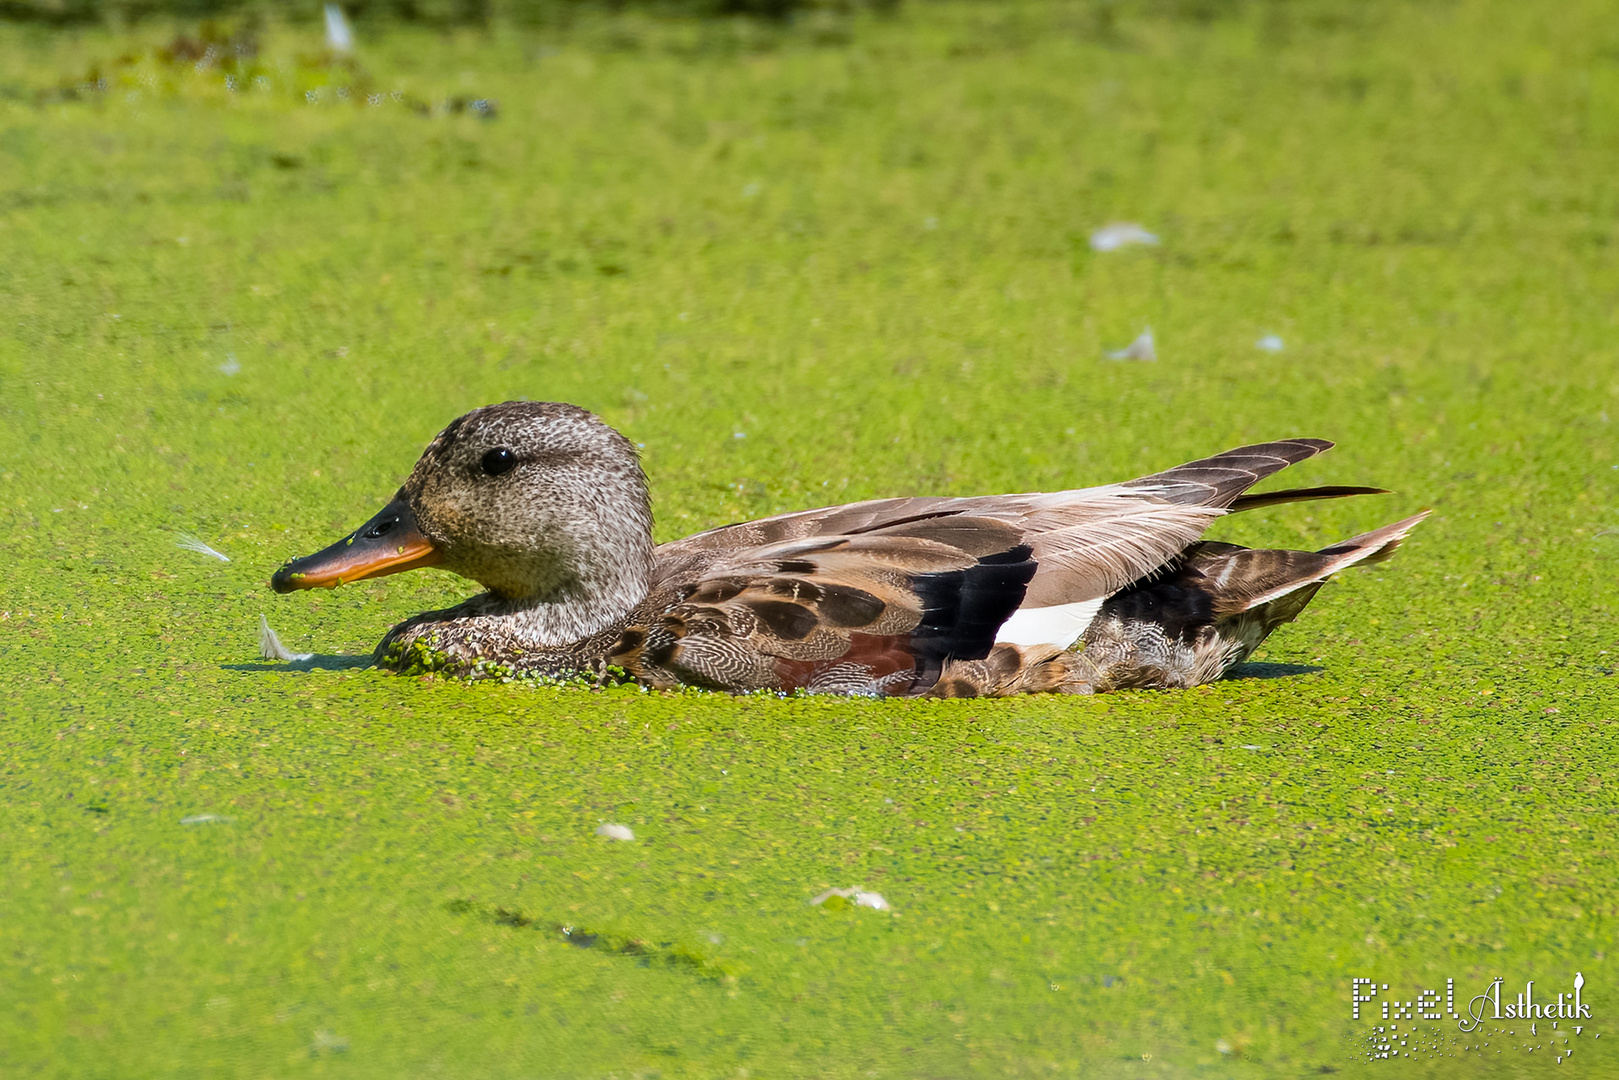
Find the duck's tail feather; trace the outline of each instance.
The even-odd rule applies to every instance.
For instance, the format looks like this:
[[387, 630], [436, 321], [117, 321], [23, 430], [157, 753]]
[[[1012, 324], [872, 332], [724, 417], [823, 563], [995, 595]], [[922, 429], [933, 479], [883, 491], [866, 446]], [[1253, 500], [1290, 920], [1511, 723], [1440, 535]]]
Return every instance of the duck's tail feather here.
[[1231, 501], [1228, 508], [1233, 513], [1274, 505], [1307, 501], [1343, 498], [1362, 495], [1388, 494], [1388, 490], [1374, 487], [1333, 485], [1244, 494]]
[[1321, 550], [1319, 554], [1338, 556], [1356, 553], [1363, 553], [1343, 564], [1350, 565], [1355, 563], [1370, 564], [1384, 561], [1391, 557], [1414, 527], [1430, 515], [1432, 511], [1426, 510], [1420, 513], [1376, 530], [1361, 534]]
[[1381, 562], [1389, 558], [1414, 527], [1428, 515], [1428, 511], [1313, 552], [1285, 550], [1242, 549], [1191, 553], [1188, 561], [1210, 586], [1215, 614], [1222, 615], [1251, 611], [1301, 588], [1324, 582], [1329, 576], [1356, 564]]
[[1331, 576], [1351, 566], [1385, 561], [1427, 515], [1427, 511], [1316, 551], [1249, 549], [1218, 542], [1201, 542], [1188, 550], [1177, 568], [1159, 579], [1145, 580], [1108, 599], [1084, 634], [1079, 652], [1070, 655], [1062, 688], [1081, 693], [1114, 689], [1187, 687], [1214, 680], [1246, 659], [1275, 628], [1296, 618]]

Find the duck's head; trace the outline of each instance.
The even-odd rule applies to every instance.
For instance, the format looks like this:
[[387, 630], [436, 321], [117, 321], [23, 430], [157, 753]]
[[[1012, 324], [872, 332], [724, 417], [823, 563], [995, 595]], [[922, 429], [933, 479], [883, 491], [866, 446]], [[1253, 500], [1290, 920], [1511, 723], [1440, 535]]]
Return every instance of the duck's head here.
[[435, 565], [483, 584], [496, 599], [516, 605], [602, 603], [628, 610], [645, 595], [652, 557], [649, 491], [633, 445], [594, 414], [567, 404], [510, 401], [476, 409], [454, 421], [432, 441], [393, 500], [356, 531], [320, 552], [288, 562], [271, 579], [277, 593], [340, 584]]

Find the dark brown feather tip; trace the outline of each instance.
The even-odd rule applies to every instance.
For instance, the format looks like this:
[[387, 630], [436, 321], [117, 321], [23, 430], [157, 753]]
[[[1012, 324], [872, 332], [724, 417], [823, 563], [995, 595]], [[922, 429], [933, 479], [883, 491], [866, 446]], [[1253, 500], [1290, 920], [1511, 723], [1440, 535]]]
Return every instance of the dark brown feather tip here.
[[1121, 485], [1127, 489], [1135, 488], [1149, 489], [1153, 495], [1173, 503], [1215, 506], [1227, 506], [1249, 487], [1284, 468], [1330, 449], [1334, 445], [1327, 440], [1299, 438], [1239, 447], [1208, 458], [1197, 460]]
[[1228, 508], [1234, 513], [1266, 506], [1298, 502], [1343, 498], [1364, 495], [1389, 494], [1389, 490], [1373, 487], [1333, 485], [1244, 494], [1234, 500]]

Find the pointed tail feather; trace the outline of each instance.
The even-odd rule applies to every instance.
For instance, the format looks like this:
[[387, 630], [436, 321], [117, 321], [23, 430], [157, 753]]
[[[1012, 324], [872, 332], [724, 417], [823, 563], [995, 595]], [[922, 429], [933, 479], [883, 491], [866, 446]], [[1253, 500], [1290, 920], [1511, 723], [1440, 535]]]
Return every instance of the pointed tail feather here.
[[1388, 494], [1389, 490], [1372, 487], [1335, 485], [1244, 494], [1232, 501], [1228, 508], [1233, 513], [1267, 506], [1298, 502], [1342, 498], [1363, 495]]
[[1290, 561], [1302, 564], [1298, 575], [1280, 584], [1245, 598], [1241, 610], [1252, 610], [1307, 585], [1319, 584], [1335, 573], [1354, 565], [1382, 562], [1390, 557], [1414, 527], [1428, 516], [1431, 510], [1416, 515], [1324, 548], [1310, 556], [1301, 552], [1251, 552], [1244, 555], [1281, 557], [1294, 556]]
[[1355, 563], [1369, 564], [1385, 561], [1395, 552], [1413, 528], [1432, 513], [1428, 509], [1418, 514], [1373, 531], [1362, 534], [1320, 550], [1320, 554], [1329, 555], [1357, 552], [1366, 552], [1342, 565], [1351, 565]]

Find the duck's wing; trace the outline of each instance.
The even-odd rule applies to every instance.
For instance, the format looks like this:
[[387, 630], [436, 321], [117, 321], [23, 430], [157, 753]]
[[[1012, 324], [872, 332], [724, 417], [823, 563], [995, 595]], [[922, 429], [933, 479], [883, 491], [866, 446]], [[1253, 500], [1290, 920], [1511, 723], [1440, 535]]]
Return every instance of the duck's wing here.
[[[925, 691], [948, 660], [982, 660], [996, 643], [1066, 649], [1084, 632], [1106, 598], [1171, 563], [1258, 480], [1332, 445], [1322, 440], [1297, 439], [1246, 447], [1126, 483], [1060, 492], [961, 498], [935, 497], [884, 499], [783, 515], [698, 534], [659, 548], [658, 592], [671, 597], [671, 605], [629, 631], [614, 661], [655, 681], [666, 671], [672, 680], [742, 689], [802, 687], [888, 693]], [[1365, 490], [1315, 488], [1271, 496], [1270, 501], [1333, 497]]]
[[[882, 694], [916, 694], [929, 690], [950, 661], [981, 660], [1000, 641], [1023, 646], [1059, 634], [1064, 648], [1081, 634], [1103, 599], [1169, 561], [1197, 539], [1222, 509], [1176, 503], [1115, 489], [979, 499], [893, 500], [888, 507], [840, 507], [837, 517], [856, 510], [865, 531], [834, 534], [812, 533], [805, 525], [826, 527], [827, 518], [791, 523], [806, 535], [730, 547], [714, 542], [738, 537], [706, 536], [701, 544], [660, 547], [655, 594], [668, 599], [623, 635], [610, 661], [652, 684], [692, 683], [734, 690], [773, 689]], [[1060, 624], [1053, 631], [1050, 607], [1026, 608], [1037, 588], [1058, 598]], [[767, 522], [735, 527], [737, 532], [758, 534]], [[1072, 606], [1077, 596], [1089, 614]]]
[[[1037, 567], [1015, 615], [1004, 628], [1000, 640], [1021, 644], [1072, 645], [1107, 596], [1158, 570], [1201, 536], [1211, 521], [1231, 509], [1374, 492], [1371, 488], [1314, 488], [1245, 497], [1248, 488], [1278, 470], [1331, 448], [1330, 441], [1315, 439], [1289, 439], [1242, 447], [1128, 482], [1059, 492], [969, 497], [922, 497], [883, 499], [798, 512], [706, 531], [659, 548], [671, 563], [744, 554], [750, 549], [826, 536], [919, 535], [954, 543], [947, 535], [966, 536], [988, 520], [1011, 527]], [[976, 541], [961, 539], [965, 550], [976, 550]]]
[[714, 553], [705, 561], [691, 554], [659, 552], [662, 580], [654, 592], [667, 597], [621, 634], [609, 660], [651, 684], [689, 683], [731, 690], [775, 689], [875, 694], [920, 693], [930, 688], [949, 659], [986, 657], [994, 644], [996, 632], [1021, 603], [1037, 566], [1017, 527], [996, 519], [950, 516], [859, 534], [802, 537]]

